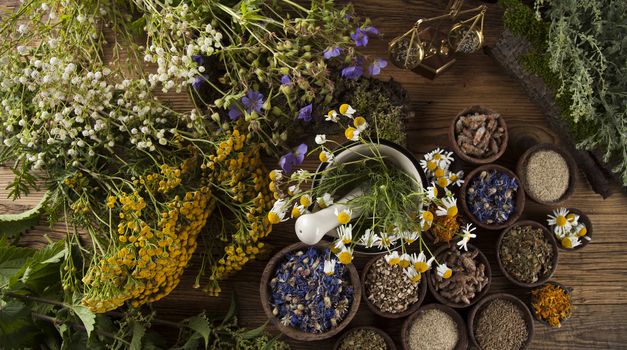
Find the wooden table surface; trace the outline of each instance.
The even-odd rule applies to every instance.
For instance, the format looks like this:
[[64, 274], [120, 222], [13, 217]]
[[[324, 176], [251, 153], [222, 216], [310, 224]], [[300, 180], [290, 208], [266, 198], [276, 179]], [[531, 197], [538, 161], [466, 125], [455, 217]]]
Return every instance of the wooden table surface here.
[[[605, 200], [590, 190], [582, 175], [578, 173], [575, 193], [565, 205], [578, 208], [589, 215], [594, 227], [594, 239], [585, 249], [574, 252], [560, 252], [559, 264], [553, 279], [574, 288], [573, 296], [575, 305], [574, 316], [559, 329], [548, 329], [538, 323], [531, 349], [627, 349], [627, 214], [627, 197], [618, 185], [614, 185], [615, 194]], [[408, 92], [411, 107], [417, 115], [408, 124], [408, 148], [418, 157], [436, 147], [448, 145], [447, 130], [452, 117], [467, 106], [478, 104], [489, 107], [501, 113], [507, 119], [510, 135], [510, 146], [499, 163], [512, 168], [520, 151], [516, 146], [523, 136], [532, 136], [542, 141], [559, 143], [552, 131], [548, 129], [540, 110], [530, 102], [516, 82], [505, 74], [489, 56], [481, 52], [461, 59], [447, 73], [433, 81], [393, 67], [388, 67], [380, 77], [384, 79], [391, 77], [400, 82]], [[167, 297], [155, 304], [160, 316], [165, 319], [178, 320], [191, 316], [204, 309], [217, 316], [227, 310], [231, 292], [235, 293], [239, 302], [239, 321], [242, 326], [255, 327], [267, 321], [259, 300], [259, 280], [266, 261], [255, 261], [246, 265], [245, 269], [223, 283], [223, 295], [217, 298], [208, 297], [200, 290], [192, 289], [193, 281], [200, 259], [195, 257], [178, 287]], [[408, 29], [418, 17], [437, 15], [447, 1], [403, 0], [356, 0], [355, 5], [359, 13], [369, 16], [385, 36], [384, 40], [372, 40], [366, 52], [385, 57], [387, 42]], [[491, 292], [507, 292], [524, 298], [527, 292], [507, 281], [499, 271], [495, 258], [495, 243], [499, 232], [480, 231], [474, 244], [481, 248], [490, 261], [493, 273]], [[362, 301], [360, 310], [349, 326], [371, 325], [382, 328], [390, 334], [400, 347], [400, 328], [403, 320], [388, 320], [373, 315]], [[35, 204], [42, 193], [35, 193], [16, 202], [7, 199], [5, 188], [11, 177], [10, 169], [0, 168], [0, 213], [21, 211]], [[502, 10], [490, 3], [485, 25], [486, 45], [493, 45], [502, 29]], [[276, 226], [268, 241], [276, 250], [297, 240], [293, 230], [293, 221]], [[51, 230], [44, 223], [27, 233], [23, 239], [24, 244], [45, 243], [44, 233], [54, 238], [62, 236], [66, 230], [60, 224]], [[528, 201], [523, 217], [543, 221], [550, 208]], [[293, 349], [330, 349], [336, 337], [325, 341], [304, 344], [287, 339]], [[190, 106], [185, 96], [166, 96], [177, 109], [189, 110]], [[357, 257], [354, 262], [359, 270], [369, 257]], [[434, 302], [433, 296], [428, 295], [424, 304]], [[460, 314], [465, 318], [467, 312], [461, 309]], [[271, 326], [270, 332], [277, 333]]]

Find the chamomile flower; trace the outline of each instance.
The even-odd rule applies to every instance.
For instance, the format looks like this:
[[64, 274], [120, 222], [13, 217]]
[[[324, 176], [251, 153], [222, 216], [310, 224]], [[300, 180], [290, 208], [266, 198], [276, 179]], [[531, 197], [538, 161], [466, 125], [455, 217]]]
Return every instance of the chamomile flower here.
[[345, 244], [343, 243], [341, 239], [338, 239], [331, 245], [330, 250], [332, 253], [337, 254], [343, 249], [345, 248]]
[[570, 249], [578, 246], [582, 244], [581, 243], [578, 237], [574, 236], [567, 236], [563, 238], [562, 237], [561, 244], [562, 246], [567, 249]]
[[456, 198], [452, 197], [447, 197], [442, 200], [444, 207], [440, 206], [438, 206], [436, 211], [436, 215], [441, 216], [453, 217], [457, 215], [458, 213], [458, 209], [456, 203]]
[[325, 144], [327, 142], [326, 135], [322, 134], [318, 134], [317, 136], [316, 134], [315, 140], [316, 144], [321, 145]]
[[464, 183], [463, 176], [464, 178], [464, 173], [463, 171], [460, 171], [456, 172], [450, 172], [448, 178], [451, 184], [455, 185], [456, 186], [460, 186]]
[[330, 259], [332, 260], [325, 260], [324, 264], [324, 268], [323, 270], [326, 275], [331, 276], [334, 274], [335, 270], [335, 266], [337, 261], [334, 259]]
[[368, 126], [368, 124], [365, 118], [360, 116], [359, 116], [355, 118], [353, 122], [354, 125], [357, 130], [361, 131], [365, 130]]
[[339, 239], [346, 245], [350, 244], [352, 241], [352, 224], [348, 225], [342, 225], [337, 228], [337, 231]]
[[274, 203], [273, 207], [268, 214], [268, 219], [271, 224], [277, 224], [288, 219], [286, 218], [287, 206], [287, 202], [284, 200], [279, 200]]
[[[434, 172], [433, 171], [435, 177], [439, 179], [440, 178], [445, 177], [447, 174], [447, 170], [443, 168], [439, 167], [437, 167]], [[444, 185], [443, 187], [445, 187]]]
[[333, 198], [330, 193], [324, 193], [323, 196], [317, 198], [316, 200], [320, 208], [325, 208], [333, 204], [334, 201]]
[[418, 232], [414, 231], [405, 231], [400, 234], [400, 238], [402, 238], [407, 244], [411, 244], [417, 240], [420, 236], [420, 235]]
[[377, 239], [375, 243], [379, 249], [387, 249], [393, 245], [398, 238], [394, 235], [391, 235], [387, 233], [381, 233], [378, 240]]
[[350, 105], [346, 104], [342, 104], [339, 108], [339, 112], [343, 115], [348, 117], [351, 118], [356, 111], [356, 110], [351, 107]]
[[339, 115], [336, 110], [332, 110], [328, 112], [325, 118], [326, 121], [331, 121], [329, 122], [337, 123], [339, 120]]
[[302, 206], [306, 208], [307, 208], [312, 204], [312, 200], [310, 195], [308, 194], [304, 194], [300, 197], [299, 201]]
[[301, 205], [295, 204], [293, 208], [292, 207], [291, 216], [293, 218], [297, 218], [304, 214], [306, 211], [305, 207]]
[[301, 192], [301, 191], [300, 187], [296, 185], [293, 185], [288, 187], [288, 193], [290, 196], [294, 196], [300, 194]]
[[347, 139], [353, 141], [357, 141], [359, 138], [360, 131], [359, 130], [352, 127], [349, 127], [345, 129], [345, 133], [344, 134]]
[[339, 260], [342, 264], [346, 265], [351, 263], [353, 258], [353, 249], [349, 247], [344, 246], [341, 250], [337, 255], [337, 256]]
[[334, 157], [332, 153], [328, 151], [324, 150], [322, 150], [319, 154], [319, 159], [321, 163], [331, 163]]
[[359, 244], [360, 244], [367, 248], [371, 248], [375, 242], [377, 236], [374, 232], [374, 231], [370, 229], [366, 229], [365, 233], [360, 237]]
[[423, 273], [429, 270], [434, 259], [433, 257], [428, 260], [427, 259], [425, 254], [421, 251], [417, 257], [415, 253], [412, 254], [410, 260], [415, 270], [420, 273]]
[[566, 217], [569, 223], [571, 223], [572, 226], [574, 226], [578, 225], [578, 223], [580, 216], [574, 213], [569, 213]]
[[269, 173], [269, 177], [271, 180], [272, 181], [279, 181], [283, 178], [283, 174], [282, 170], [278, 169], [274, 169]]
[[452, 161], [452, 152], [446, 152], [440, 148], [436, 148], [436, 149], [429, 153], [429, 158], [434, 160], [438, 162], [438, 166], [442, 167], [443, 168], [448, 168]]
[[432, 181], [431, 186], [426, 187], [426, 194], [428, 199], [432, 200], [437, 198], [438, 194], [438, 190], [434, 183]]
[[573, 230], [574, 234], [578, 237], [582, 237], [586, 236], [588, 232], [587, 228], [585, 224], [581, 223], [582, 224], [578, 224]]
[[427, 173], [433, 174], [433, 173], [438, 167], [438, 162], [432, 159], [422, 159], [424, 160], [420, 160], [420, 164], [423, 170]]
[[420, 223], [423, 230], [428, 230], [431, 226], [433, 222], [434, 216], [432, 212], [428, 210], [422, 210], [420, 216]]
[[335, 209], [335, 214], [339, 223], [343, 225], [348, 224], [350, 221], [352, 217], [352, 210], [348, 208], [341, 210]]
[[471, 224], [466, 224], [466, 225], [462, 232], [462, 239], [456, 244], [462, 248], [466, 251], [468, 250], [467, 245], [470, 239], [475, 238], [476, 238], [476, 234], [472, 234], [472, 232], [477, 228], [473, 228]]
[[447, 279], [451, 277], [453, 272], [445, 263], [443, 264], [439, 264], [437, 268], [437, 275], [442, 278], [445, 279]]
[[385, 259], [388, 264], [393, 266], [399, 264], [401, 261], [401, 259], [397, 251], [394, 251], [385, 255]]
[[571, 223], [568, 221], [567, 216], [569, 213], [566, 208], [560, 208], [553, 211], [553, 215], [548, 215], [548, 219], [547, 221], [549, 225], [553, 227], [554, 232], [561, 237], [565, 235], [569, 231], [571, 227]]
[[411, 267], [407, 267], [409, 268], [405, 268], [404, 271], [405, 275], [412, 281], [410, 282], [416, 283], [420, 282], [421, 278], [422, 278], [422, 274]]
[[404, 252], [401, 256], [400, 254], [400, 260], [399, 264], [402, 268], [406, 268], [410, 266], [411, 264], [411, 257], [409, 254], [405, 253]]

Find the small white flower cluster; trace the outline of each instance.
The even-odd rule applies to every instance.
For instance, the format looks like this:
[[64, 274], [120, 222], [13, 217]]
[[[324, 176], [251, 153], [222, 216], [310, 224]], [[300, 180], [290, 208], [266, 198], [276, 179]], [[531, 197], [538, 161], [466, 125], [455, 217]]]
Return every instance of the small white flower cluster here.
[[196, 61], [201, 57], [209, 57], [221, 48], [222, 33], [218, 32], [209, 24], [202, 23], [202, 16], [190, 11], [189, 6], [182, 1], [180, 5], [171, 7], [165, 5], [160, 12], [148, 9], [151, 15], [146, 26], [148, 37], [147, 49], [144, 57], [144, 61], [157, 64], [158, 68], [156, 73], [149, 74], [148, 78], [151, 88], [161, 84], [162, 90], [165, 94], [172, 89], [179, 93], [205, 72], [205, 68]]
[[590, 241], [591, 239], [588, 233], [588, 228], [581, 219], [580, 215], [570, 211], [565, 208], [558, 208], [553, 211], [553, 215], [548, 215], [547, 222], [558, 240], [559, 239], [562, 246], [567, 249], [571, 249], [581, 245], [582, 243], [581, 238]]

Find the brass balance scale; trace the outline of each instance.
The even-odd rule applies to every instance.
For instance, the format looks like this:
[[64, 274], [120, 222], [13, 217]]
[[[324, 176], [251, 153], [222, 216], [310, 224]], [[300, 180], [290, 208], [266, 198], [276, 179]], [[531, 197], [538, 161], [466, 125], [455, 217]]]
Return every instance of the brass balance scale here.
[[455, 54], [470, 54], [476, 52], [483, 46], [484, 38], [483, 31], [484, 17], [487, 7], [483, 5], [471, 9], [461, 10], [465, 0], [450, 0], [447, 7], [450, 11], [446, 14], [430, 18], [420, 18], [409, 31], [391, 41], [389, 45], [389, 54], [394, 65], [403, 69], [411, 70], [428, 78], [433, 79], [450, 67], [455, 61]]

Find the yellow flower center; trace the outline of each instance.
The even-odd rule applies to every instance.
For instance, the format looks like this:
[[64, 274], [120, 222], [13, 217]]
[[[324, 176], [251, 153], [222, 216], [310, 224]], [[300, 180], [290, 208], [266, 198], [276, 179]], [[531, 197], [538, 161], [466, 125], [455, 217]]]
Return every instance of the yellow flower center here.
[[458, 214], [458, 210], [457, 206], [453, 206], [447, 209], [447, 216], [449, 217], [453, 217], [457, 215]]
[[274, 181], [271, 181], [269, 185], [269, 188], [271, 192], [276, 192], [276, 185]]
[[311, 200], [309, 196], [305, 195], [300, 197], [300, 204], [307, 208], [308, 207], [311, 205]]
[[436, 153], [433, 155], [433, 159], [438, 160], [438, 162], [441, 158], [442, 157], [440, 153]]
[[332, 253], [337, 254], [341, 249], [336, 247], [334, 243], [332, 246], [331, 244], [330, 250]]
[[342, 114], [346, 114], [347, 110], [348, 112], [349, 106], [348, 104], [342, 104], [339, 108], [340, 113]]
[[579, 236], [577, 237], [582, 237], [586, 235], [587, 233], [587, 229], [585, 226], [583, 227], [579, 230], [577, 234]]
[[428, 170], [434, 171], [437, 167], [437, 162], [433, 160], [429, 160], [427, 163], [427, 166]]
[[411, 281], [414, 283], [416, 283], [420, 282], [422, 276], [421, 273], [417, 273], [416, 275], [412, 277]]
[[355, 127], [360, 128], [358, 127], [362, 127], [361, 126], [366, 124], [366, 119], [363, 117], [359, 116], [354, 119], [354, 123]]
[[350, 252], [346, 250], [344, 251], [342, 251], [338, 256], [339, 262], [345, 265], [350, 264], [352, 260], [352, 256]]
[[402, 268], [406, 268], [410, 266], [410, 261], [408, 260], [400, 260], [399, 264]]
[[421, 261], [414, 263], [414, 267], [417, 272], [422, 273], [426, 272], [427, 271], [429, 267], [427, 263], [422, 261]]
[[336, 110], [331, 110], [326, 114], [330, 117], [331, 117], [338, 112], [334, 111]]
[[277, 180], [276, 179], [276, 172], [277, 171], [273, 170], [269, 173], [269, 178], [273, 181]]
[[401, 260], [400, 259], [399, 257], [395, 257], [393, 258], [392, 258], [388, 261], [389, 265], [395, 265], [399, 264]]
[[328, 276], [332, 276], [334, 273], [334, 271], [329, 271], [325, 272]]
[[453, 182], [457, 181], [458, 179], [457, 175], [454, 174], [450, 176], [450, 180]]
[[352, 239], [350, 239], [347, 237], [343, 239], [342, 242], [346, 245], [351, 243], [352, 241]]
[[561, 243], [563, 247], [568, 249], [572, 248], [572, 241], [567, 237], [566, 237], [561, 240]]
[[280, 219], [277, 213], [272, 211], [268, 213], [268, 221], [272, 224], [278, 224], [280, 221]]
[[292, 217], [294, 218], [298, 218], [301, 214], [301, 212], [299, 208], [298, 207], [294, 207], [291, 212]]
[[567, 223], [567, 218], [561, 215], [556, 218], [556, 225], [562, 227], [566, 225]]
[[447, 279], [451, 277], [452, 275], [452, 271], [451, 269], [447, 269], [442, 276], [445, 279]]
[[432, 213], [429, 211], [424, 211], [422, 215], [424, 220], [428, 222], [434, 221], [433, 220], [433, 213]]
[[437, 181], [438, 185], [443, 188], [447, 187], [449, 183], [449, 181], [448, 179], [444, 177], [440, 177]]
[[345, 131], [345, 137], [350, 140], [352, 140], [354, 138], [356, 129], [352, 128], [353, 127], [348, 127]]
[[321, 163], [322, 161], [323, 163], [328, 161], [328, 157], [326, 153], [327, 152], [321, 151], [319, 155], [319, 159]]
[[343, 211], [339, 213], [337, 217], [339, 223], [343, 225], [349, 223], [351, 218], [350, 216], [347, 212]]
[[444, 169], [440, 168], [437, 168], [435, 171], [435, 176], [439, 178], [443, 177], [445, 173]]
[[568, 220], [568, 221], [573, 222], [575, 219], [575, 214], [573, 213], [568, 214], [566, 217]]

